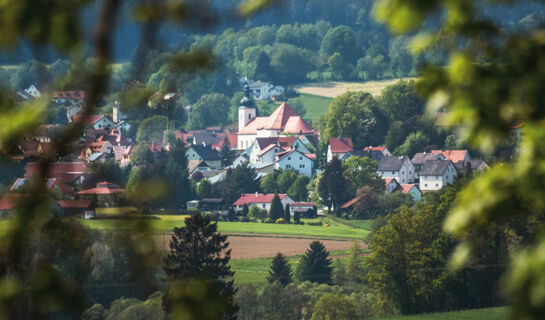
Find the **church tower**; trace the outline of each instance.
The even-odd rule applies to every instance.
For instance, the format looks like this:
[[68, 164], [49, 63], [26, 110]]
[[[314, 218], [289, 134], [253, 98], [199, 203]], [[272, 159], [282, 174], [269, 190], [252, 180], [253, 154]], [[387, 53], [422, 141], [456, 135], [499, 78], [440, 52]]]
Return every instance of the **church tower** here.
[[238, 121], [238, 130], [241, 131], [250, 121], [256, 117], [256, 108], [254, 103], [251, 97], [250, 87], [246, 84], [244, 87], [244, 96], [240, 103], [239, 111], [238, 112], [239, 116]]

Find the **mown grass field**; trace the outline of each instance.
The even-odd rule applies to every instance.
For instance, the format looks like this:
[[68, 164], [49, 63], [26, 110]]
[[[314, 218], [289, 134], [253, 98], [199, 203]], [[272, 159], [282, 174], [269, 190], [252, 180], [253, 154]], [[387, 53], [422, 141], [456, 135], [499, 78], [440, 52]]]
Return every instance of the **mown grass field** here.
[[[230, 263], [232, 270], [235, 271], [235, 283], [237, 284], [254, 283], [265, 282], [269, 272], [273, 258], [255, 258], [251, 259], [245, 259], [231, 260]], [[301, 257], [300, 255], [296, 256], [289, 256], [288, 259], [293, 271], [294, 272]], [[337, 258], [336, 256], [342, 255], [346, 255], [348, 251], [334, 251], [330, 252], [330, 256], [333, 260]], [[339, 259], [344, 262], [347, 258], [343, 256], [338, 258]]]
[[451, 312], [428, 314], [408, 316], [401, 316], [386, 318], [374, 319], [377, 320], [480, 320], [484, 319], [489, 320], [507, 320], [509, 317], [509, 307], [497, 307], [495, 308], [489, 308], [469, 310]]
[[[281, 224], [249, 223], [233, 222], [218, 222], [218, 227], [219, 231], [224, 233], [245, 234], [267, 234], [306, 237], [365, 240], [369, 234], [368, 230], [352, 227], [331, 221], [328, 227], [320, 226]], [[128, 220], [116, 219], [94, 220], [86, 220], [82, 223], [91, 228], [103, 230], [118, 231], [137, 231], [141, 230], [142, 222], [146, 220], [149, 231], [156, 232], [169, 232], [175, 227], [180, 227], [184, 225], [182, 215], [179, 220], [173, 218], [173, 216], [167, 216], [165, 220], [160, 216], [156, 216], [159, 220], [126, 219]]]
[[[403, 79], [400, 78], [394, 79], [375, 81], [357, 82], [344, 82], [330, 81], [311, 83], [306, 83], [295, 86], [294, 89], [301, 94], [308, 94], [330, 98], [334, 98], [348, 91], [363, 91], [371, 93], [374, 96], [378, 96], [384, 88], [397, 82]], [[403, 78], [409, 80], [415, 78]]]
[[[301, 101], [306, 112], [303, 118], [307, 120], [311, 121], [327, 113], [330, 104], [333, 99], [332, 98], [315, 95], [311, 94], [301, 93], [300, 92], [299, 97], [293, 98], [288, 99], [287, 103], [292, 105], [294, 100], [299, 100]], [[261, 113], [267, 115], [273, 112], [282, 102], [266, 101], [256, 101], [257, 106]]]

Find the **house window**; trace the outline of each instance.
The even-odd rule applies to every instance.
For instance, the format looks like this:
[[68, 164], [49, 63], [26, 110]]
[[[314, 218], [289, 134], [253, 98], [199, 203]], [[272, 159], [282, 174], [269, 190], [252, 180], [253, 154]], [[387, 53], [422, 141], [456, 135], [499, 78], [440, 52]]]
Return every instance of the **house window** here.
[[425, 188], [426, 187], [429, 185], [425, 184]]
[[402, 174], [404, 174], [404, 171], [402, 171]]
[[288, 157], [288, 160], [291, 160], [291, 157]]
[[302, 160], [302, 157], [298, 158], [301, 160]]
[[300, 168], [304, 168], [305, 166], [306, 165], [302, 164], [298, 167]]
[[392, 171], [392, 175], [395, 175], [395, 173], [396, 172]]
[[248, 118], [251, 119], [251, 114], [250, 115], [249, 113]]
[[436, 184], [434, 185], [437, 187], [440, 185]]
[[265, 208], [267, 206], [264, 204], [262, 204], [262, 208]]

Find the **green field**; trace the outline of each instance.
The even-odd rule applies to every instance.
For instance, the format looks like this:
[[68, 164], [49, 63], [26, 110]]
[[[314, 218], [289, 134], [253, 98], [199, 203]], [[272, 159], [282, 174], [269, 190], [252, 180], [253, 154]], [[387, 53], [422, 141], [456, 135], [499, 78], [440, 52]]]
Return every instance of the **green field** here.
[[[307, 237], [354, 239], [365, 240], [369, 234], [368, 230], [356, 228], [333, 222], [328, 227], [318, 226], [282, 224], [248, 223], [236, 222], [218, 222], [218, 228], [220, 232], [227, 233], [271, 234]], [[184, 225], [184, 222], [180, 220], [143, 220], [137, 219], [120, 220], [109, 219], [105, 220], [86, 220], [82, 222], [90, 228], [105, 230], [132, 231], [137, 231], [141, 229], [142, 222], [146, 221], [149, 230], [155, 232], [169, 232], [175, 227], [180, 227]]]
[[507, 320], [509, 317], [509, 311], [508, 307], [498, 307], [494, 308], [489, 308], [479, 309], [460, 311], [440, 313], [418, 315], [408, 316], [401, 316], [386, 318], [380, 318], [380, 320], [479, 320], [483, 319], [490, 320]]
[[[333, 99], [331, 98], [314, 95], [310, 94], [301, 93], [299, 98], [302, 102], [306, 111], [304, 118], [312, 121], [313, 120], [327, 113], [330, 104]], [[289, 104], [290, 99], [287, 103]]]
[[[234, 277], [236, 284], [252, 283], [265, 282], [268, 275], [273, 258], [251, 258], [249, 259], [241, 259], [231, 260], [230, 263], [232, 270], [236, 272]], [[301, 256], [290, 256], [288, 260], [294, 272]], [[332, 259], [336, 259], [335, 255], [346, 255], [348, 251], [334, 251], [329, 253]], [[341, 257], [340, 260], [343, 261], [347, 259], [346, 257]]]
[[[331, 98], [316, 95], [303, 93], [299, 93], [299, 97], [293, 98], [288, 99], [287, 103], [291, 105], [294, 100], [300, 100], [303, 104], [306, 113], [303, 118], [307, 120], [311, 121], [327, 113], [330, 104], [333, 99]], [[263, 115], [267, 115], [273, 112], [282, 102], [264, 101], [256, 101], [258, 108]]]

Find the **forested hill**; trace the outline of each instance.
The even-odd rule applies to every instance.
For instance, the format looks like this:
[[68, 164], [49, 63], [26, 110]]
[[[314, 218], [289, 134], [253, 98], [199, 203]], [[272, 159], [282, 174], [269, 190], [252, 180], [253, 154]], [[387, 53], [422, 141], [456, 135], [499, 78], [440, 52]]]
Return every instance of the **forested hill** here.
[[[235, 19], [235, 8], [241, 0], [210, 0], [206, 6], [206, 1], [190, 0], [186, 2], [194, 3], [196, 13], [203, 16], [206, 21], [217, 21], [206, 28], [198, 28], [186, 26], [181, 33], [178, 28], [166, 27], [161, 30], [161, 36], [160, 47], [165, 50], [175, 50], [189, 45], [192, 41], [192, 35], [197, 34], [210, 33], [219, 34], [230, 28], [237, 30], [264, 25], [303, 24], [308, 23], [313, 24], [319, 21], [329, 22], [332, 26], [345, 25], [355, 30], [357, 40], [360, 46], [367, 49], [375, 43], [387, 48], [391, 37], [383, 26], [374, 21], [371, 11], [373, 0], [278, 0], [268, 9], [260, 12], [248, 19]], [[496, 8], [487, 8], [484, 12], [506, 27], [519, 27], [532, 26], [544, 23], [543, 5], [528, 1], [517, 1], [516, 7], [503, 10]], [[126, 61], [131, 59], [139, 40], [140, 30], [132, 21], [131, 7], [135, 2], [126, 2], [116, 28], [114, 38], [116, 61]], [[4, 54], [0, 55], [0, 64], [11, 64], [20, 63], [35, 57], [36, 51], [30, 50], [25, 44], [21, 44], [8, 55]], [[94, 1], [82, 15], [83, 20], [88, 27], [88, 33], [92, 29], [100, 1]], [[41, 50], [38, 59], [44, 62], [53, 62], [59, 58], [55, 53]]]

